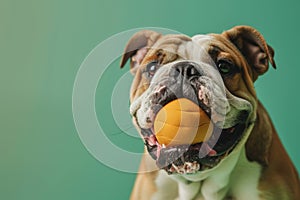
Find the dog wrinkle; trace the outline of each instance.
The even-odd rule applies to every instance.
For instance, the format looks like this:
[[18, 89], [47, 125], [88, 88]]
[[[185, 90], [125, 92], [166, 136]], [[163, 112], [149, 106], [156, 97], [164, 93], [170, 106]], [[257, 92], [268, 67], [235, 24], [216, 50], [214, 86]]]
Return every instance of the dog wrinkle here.
[[[236, 199], [240, 200], [277, 199], [298, 199], [299, 195], [299, 179], [296, 170], [291, 162], [278, 137], [275, 129], [267, 113], [260, 103], [257, 99], [252, 76], [253, 71], [251, 67], [247, 62], [246, 58], [240, 51], [238, 47], [224, 34], [217, 35], [213, 34], [208, 36], [195, 36], [191, 39], [186, 36], [178, 36], [173, 35], [163, 36], [154, 44], [155, 49], [147, 54], [146, 57], [151, 56], [150, 53], [154, 53], [159, 49], [164, 48], [174, 54], [176, 59], [172, 60], [165, 60], [162, 67], [157, 71], [152, 80], [154, 82], [168, 83], [169, 70], [176, 60], [190, 60], [196, 63], [201, 63], [203, 70], [205, 76], [217, 83], [212, 85], [214, 90], [219, 86], [218, 91], [213, 93], [213, 110], [218, 110], [225, 118], [225, 128], [236, 124], [237, 120], [240, 120], [240, 116], [243, 111], [247, 111], [251, 114], [245, 122], [250, 122], [246, 128], [243, 136], [236, 146], [228, 156], [220, 161], [218, 165], [213, 168], [194, 174], [167, 175], [165, 171], [161, 171], [150, 177], [136, 178], [139, 180], [143, 179], [148, 183], [133, 190], [148, 199], [154, 193], [153, 199], [183, 199], [222, 200]], [[235, 59], [235, 63], [242, 67], [240, 76], [236, 76], [236, 80], [226, 80], [222, 79], [207, 51], [212, 45], [216, 45], [221, 49], [230, 53]], [[145, 103], [149, 100], [149, 96], [152, 90], [151, 85], [135, 91], [143, 82], [149, 82], [147, 78], [143, 78], [140, 69], [136, 75], [133, 85], [131, 100], [136, 99], [132, 103], [130, 110], [134, 117], [142, 118], [143, 113], [149, 109], [149, 104]], [[147, 184], [153, 186], [155, 177], [156, 190], [145, 192], [149, 188]], [[223, 92], [221, 86], [226, 86]], [[155, 166], [155, 161], [150, 162]], [[240, 32], [234, 32], [238, 36]], [[221, 104], [227, 102], [225, 106]], [[261, 118], [267, 118], [267, 121]], [[145, 163], [145, 158], [142, 163]], [[220, 112], [223, 110], [227, 112]]]

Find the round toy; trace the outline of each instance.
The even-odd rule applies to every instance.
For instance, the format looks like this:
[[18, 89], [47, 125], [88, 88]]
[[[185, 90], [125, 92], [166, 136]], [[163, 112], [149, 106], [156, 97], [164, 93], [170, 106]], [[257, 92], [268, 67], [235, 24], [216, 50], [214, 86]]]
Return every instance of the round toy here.
[[213, 125], [211, 121], [205, 112], [196, 104], [190, 100], [185, 98], [181, 98], [172, 101], [163, 107], [157, 114], [154, 121], [154, 132], [158, 142], [162, 145], [169, 146], [176, 145], [193, 144], [203, 142], [208, 140], [211, 135], [213, 131]]

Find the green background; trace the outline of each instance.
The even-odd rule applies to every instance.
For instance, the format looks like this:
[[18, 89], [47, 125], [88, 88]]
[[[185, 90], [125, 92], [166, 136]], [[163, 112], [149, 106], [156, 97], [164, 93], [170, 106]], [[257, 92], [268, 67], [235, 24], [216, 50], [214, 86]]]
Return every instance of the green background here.
[[[235, 25], [244, 24], [254, 26], [260, 31], [275, 50], [278, 69], [274, 70], [270, 68], [269, 72], [258, 80], [256, 86], [260, 98], [270, 113], [282, 140], [288, 152], [298, 169], [300, 169], [300, 159], [298, 147], [300, 136], [298, 128], [300, 123], [298, 114], [300, 98], [299, 91], [299, 51], [300, 41], [299, 36], [300, 2], [295, 0], [279, 1], [269, 0], [265, 1], [257, 0], [242, 1], [238, 0], [216, 1], [141, 1], [94, 1], [30, 0], [24, 1], [2, 0], [0, 4], [0, 70], [0, 105], [1, 111], [0, 128], [0, 200], [67, 199], [77, 200], [86, 199], [128, 199], [136, 174], [124, 173], [108, 168], [92, 157], [81, 143], [76, 131], [72, 116], [72, 90], [77, 70], [84, 59], [95, 46], [112, 35], [132, 28], [152, 26], [170, 28], [189, 35], [200, 33], [221, 32]], [[118, 129], [112, 120], [110, 112], [106, 105], [97, 105], [100, 122], [107, 125], [107, 130], [119, 133], [111, 137], [113, 142], [131, 151], [139, 152], [142, 147], [141, 141], [124, 136]], [[113, 84], [128, 68], [121, 70], [116, 66], [107, 74], [113, 78], [104, 78], [99, 87]], [[124, 99], [124, 106], [128, 106], [128, 101]], [[108, 105], [109, 99], [102, 102]]]

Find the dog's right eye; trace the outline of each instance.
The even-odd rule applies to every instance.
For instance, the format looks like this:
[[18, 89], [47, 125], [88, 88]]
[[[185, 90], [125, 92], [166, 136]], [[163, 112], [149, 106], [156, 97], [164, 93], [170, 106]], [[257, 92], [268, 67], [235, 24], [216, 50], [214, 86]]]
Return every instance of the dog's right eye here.
[[153, 61], [153, 62], [148, 63], [146, 67], [146, 72], [147, 70], [148, 75], [150, 78], [154, 76], [155, 73], [159, 66], [159, 63], [157, 61]]

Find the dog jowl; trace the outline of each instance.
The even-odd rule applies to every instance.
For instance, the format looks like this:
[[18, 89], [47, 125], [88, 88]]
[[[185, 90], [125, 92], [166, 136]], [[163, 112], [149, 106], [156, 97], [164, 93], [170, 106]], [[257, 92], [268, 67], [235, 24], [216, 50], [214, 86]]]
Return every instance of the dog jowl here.
[[[268, 70], [270, 62], [275, 69], [274, 51], [266, 42], [262, 35], [252, 27], [244, 26], [238, 26], [219, 34], [198, 35], [191, 37], [183, 35], [164, 35], [151, 31], [141, 31], [132, 36], [126, 47], [121, 63], [122, 68], [130, 58], [130, 69], [134, 77], [130, 93], [131, 106], [130, 110], [135, 125], [145, 143], [147, 154], [143, 158], [140, 168], [143, 172], [138, 175], [131, 198], [136, 199], [273, 199], [300, 199], [299, 177], [293, 165], [281, 144], [271, 121], [267, 113], [257, 97], [254, 88], [254, 81]], [[146, 172], [148, 167], [154, 165], [158, 166], [156, 171]]]

